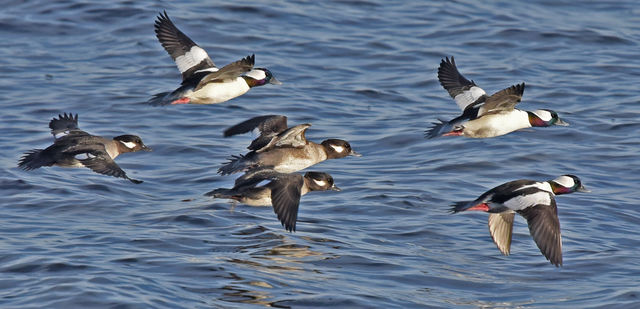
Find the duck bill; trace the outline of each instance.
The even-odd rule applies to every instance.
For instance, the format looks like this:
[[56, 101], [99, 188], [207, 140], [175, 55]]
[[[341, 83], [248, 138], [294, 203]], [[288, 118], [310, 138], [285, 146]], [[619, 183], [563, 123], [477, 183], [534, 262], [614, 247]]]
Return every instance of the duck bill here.
[[144, 151], [148, 151], [148, 152], [153, 150], [152, 148], [145, 145], [142, 145], [142, 150]]
[[330, 189], [330, 190], [334, 191], [338, 191], [338, 192], [342, 190], [334, 184]]
[[581, 186], [575, 190], [578, 192], [582, 192], [587, 193], [591, 192], [591, 190], [589, 190], [583, 186]]
[[352, 150], [351, 150], [349, 154], [349, 156], [362, 157], [362, 154], [359, 153]]
[[558, 119], [555, 124], [555, 125], [562, 126], [567, 126], [571, 125], [569, 123], [564, 121], [560, 119]]
[[273, 76], [272, 76], [269, 82], [271, 84], [277, 85], [281, 85], [283, 83], [277, 79]]

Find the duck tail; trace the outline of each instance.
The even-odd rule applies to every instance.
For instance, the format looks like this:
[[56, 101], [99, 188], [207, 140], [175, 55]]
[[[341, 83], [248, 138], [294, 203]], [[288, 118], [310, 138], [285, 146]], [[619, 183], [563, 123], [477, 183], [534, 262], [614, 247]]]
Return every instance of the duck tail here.
[[43, 166], [52, 166], [55, 162], [46, 159], [40, 155], [44, 149], [34, 149], [25, 153], [21, 158], [18, 163], [18, 167], [28, 171], [39, 168]]
[[432, 138], [438, 137], [445, 133], [449, 132], [452, 128], [453, 127], [450, 122], [442, 120], [443, 119], [438, 119], [438, 122], [433, 122], [431, 127], [429, 129], [425, 130], [425, 138], [431, 139]]
[[154, 94], [152, 98], [148, 100], [148, 103], [153, 106], [162, 106], [169, 105], [176, 99], [173, 94], [174, 93], [168, 92], [160, 92], [162, 93]]
[[208, 196], [214, 198], [221, 198], [232, 199], [233, 197], [234, 190], [230, 189], [223, 188], [220, 188], [213, 190], [204, 194], [204, 196]]
[[243, 171], [253, 167], [254, 163], [249, 160], [246, 155], [239, 154], [241, 155], [233, 155], [227, 160], [230, 160], [218, 169], [218, 173], [222, 175], [227, 175]]
[[474, 206], [475, 202], [476, 201], [463, 201], [455, 202], [453, 205], [452, 203], [450, 211], [453, 215], [453, 213], [456, 213], [464, 211]]

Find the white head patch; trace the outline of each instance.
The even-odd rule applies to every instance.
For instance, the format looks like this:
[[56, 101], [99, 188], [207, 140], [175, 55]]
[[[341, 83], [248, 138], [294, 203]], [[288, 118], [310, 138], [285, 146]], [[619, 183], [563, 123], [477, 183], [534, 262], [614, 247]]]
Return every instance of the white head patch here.
[[175, 62], [178, 67], [179, 71], [182, 73], [195, 66], [205, 59], [207, 59], [208, 55], [205, 50], [197, 46], [193, 46], [187, 53], [176, 58]]
[[327, 184], [327, 182], [323, 180], [319, 180], [313, 179], [313, 180], [317, 186], [322, 187], [326, 186]]
[[344, 151], [344, 147], [335, 145], [330, 145], [336, 152], [341, 153]]
[[247, 76], [253, 78], [257, 80], [261, 80], [266, 78], [266, 74], [263, 70], [259, 69], [254, 69], [244, 74]]
[[132, 142], [129, 142], [119, 141], [123, 144], [128, 148], [131, 149], [135, 148], [137, 144]]
[[567, 188], [572, 188], [575, 184], [575, 182], [573, 178], [566, 176], [563, 175], [553, 180], [555, 182]]
[[552, 114], [549, 112], [545, 110], [536, 110], [532, 112], [536, 115], [542, 120], [546, 122], [546, 121], [550, 121], [552, 118]]

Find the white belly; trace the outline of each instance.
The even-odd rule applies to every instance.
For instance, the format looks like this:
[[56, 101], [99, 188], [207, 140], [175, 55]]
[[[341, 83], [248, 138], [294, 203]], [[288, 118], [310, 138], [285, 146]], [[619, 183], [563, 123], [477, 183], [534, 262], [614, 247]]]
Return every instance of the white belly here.
[[237, 77], [235, 80], [222, 83], [211, 82], [196, 91], [189, 94], [188, 96], [191, 100], [191, 103], [202, 104], [212, 104], [224, 102], [239, 96], [247, 92], [250, 88], [242, 77]]
[[499, 136], [521, 129], [531, 127], [527, 112], [515, 109], [514, 110], [502, 112], [497, 114], [492, 114], [486, 115], [474, 120], [464, 123], [464, 135], [469, 137], [482, 138]]

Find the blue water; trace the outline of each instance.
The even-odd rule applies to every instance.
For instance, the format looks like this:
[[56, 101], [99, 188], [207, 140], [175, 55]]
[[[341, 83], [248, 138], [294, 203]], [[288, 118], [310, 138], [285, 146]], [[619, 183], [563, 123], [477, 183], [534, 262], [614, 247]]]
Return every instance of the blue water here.
[[[479, 1], [283, 1], [236, 4], [207, 1], [158, 3], [150, 1], [7, 1], [0, 12], [0, 88], [1, 114], [0, 157], [0, 308], [249, 308], [272, 307], [425, 308], [640, 308], [640, 213], [637, 196], [640, 179], [640, 56], [640, 8], [635, 1], [506, 1], [484, 4]], [[215, 172], [229, 155], [243, 152], [252, 136], [222, 137], [223, 128], [260, 114], [285, 114], [292, 124], [311, 122], [307, 137], [315, 141], [331, 138], [347, 139], [363, 157], [327, 161], [310, 169], [331, 173], [342, 192], [316, 192], [303, 196], [296, 233], [285, 232], [270, 208], [239, 206], [201, 196], [209, 190], [232, 185], [234, 176], [220, 177]], [[593, 193], [561, 196], [557, 199], [563, 237], [564, 267], [557, 268], [547, 262], [530, 238], [524, 218], [516, 218], [511, 256], [502, 256], [489, 237], [485, 213], [448, 214], [451, 202], [472, 199], [499, 183], [522, 178], [545, 180], [567, 173], [577, 174]], [[533, 129], [485, 140], [458, 138], [423, 139], [423, 132], [435, 118], [453, 118], [460, 112], [437, 80], [436, 71], [441, 58], [454, 55], [461, 72], [491, 93], [520, 82], [527, 82], [521, 109], [553, 108], [572, 126]], [[204, 48], [220, 66], [255, 53], [257, 67], [268, 67], [284, 85], [258, 87], [243, 96], [219, 105], [150, 106], [144, 102], [157, 92], [173, 90], [180, 81], [179, 72], [155, 38], [152, 22], [164, 8], [180, 28]], [[107, 137], [128, 133], [140, 135], [154, 151], [119, 156], [118, 163], [133, 178], [146, 181], [139, 185], [82, 169], [44, 168], [26, 173], [15, 166], [23, 151], [50, 145], [48, 121], [61, 112], [78, 113], [82, 130]]]

